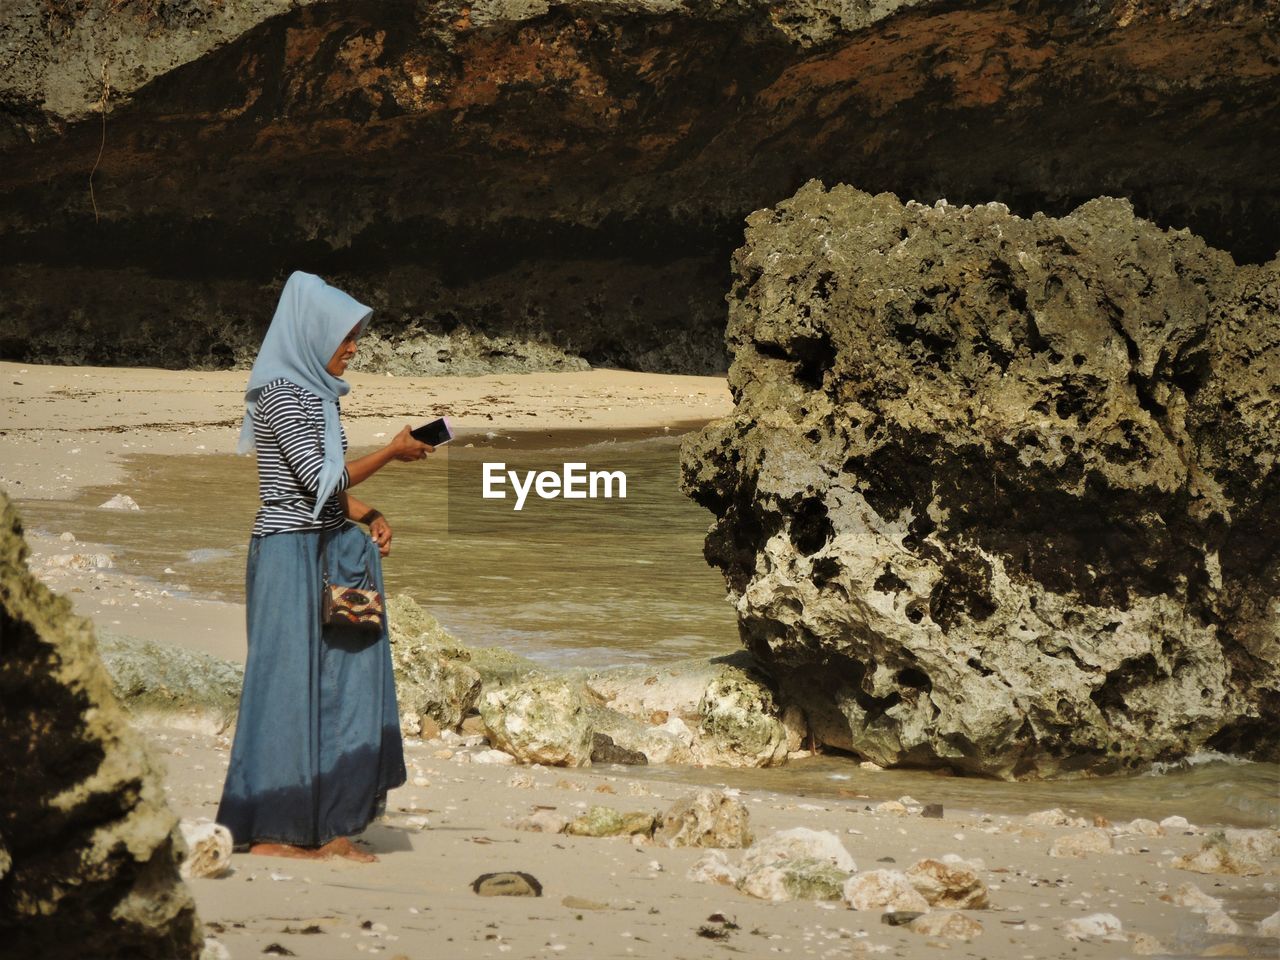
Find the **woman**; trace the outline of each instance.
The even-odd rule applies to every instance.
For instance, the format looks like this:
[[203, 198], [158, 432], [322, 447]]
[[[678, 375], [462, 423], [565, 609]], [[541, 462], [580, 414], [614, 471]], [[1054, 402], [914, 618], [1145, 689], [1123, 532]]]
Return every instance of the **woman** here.
[[[261, 501], [249, 546], [246, 584], [248, 651], [235, 737], [217, 820], [231, 830], [237, 848], [260, 854], [320, 858], [336, 855], [367, 862], [377, 858], [355, 847], [348, 836], [362, 832], [384, 807], [387, 792], [406, 780], [385, 616], [381, 635], [320, 624], [322, 575], [339, 584], [383, 588], [380, 558], [389, 552], [393, 532], [384, 517], [348, 491], [393, 460], [418, 461], [434, 449], [412, 438], [406, 426], [387, 447], [345, 464], [346, 436], [340, 425], [339, 400], [350, 388], [342, 378], [372, 310], [313, 275], [295, 271], [289, 278], [249, 379], [240, 451], [257, 450]], [[351, 521], [369, 525], [368, 535]]]

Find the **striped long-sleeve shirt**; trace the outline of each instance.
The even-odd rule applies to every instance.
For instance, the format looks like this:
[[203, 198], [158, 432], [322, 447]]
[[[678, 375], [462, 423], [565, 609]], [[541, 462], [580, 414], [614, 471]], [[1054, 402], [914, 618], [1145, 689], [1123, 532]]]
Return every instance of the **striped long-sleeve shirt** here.
[[[324, 414], [321, 398], [286, 379], [277, 379], [264, 387], [258, 398], [253, 417], [261, 505], [255, 520], [253, 535], [258, 536], [288, 531], [330, 529], [342, 526], [345, 516], [338, 494], [348, 488], [349, 478], [346, 469], [317, 519], [312, 520], [319, 475], [323, 462]], [[343, 430], [341, 442], [346, 453], [347, 438]]]

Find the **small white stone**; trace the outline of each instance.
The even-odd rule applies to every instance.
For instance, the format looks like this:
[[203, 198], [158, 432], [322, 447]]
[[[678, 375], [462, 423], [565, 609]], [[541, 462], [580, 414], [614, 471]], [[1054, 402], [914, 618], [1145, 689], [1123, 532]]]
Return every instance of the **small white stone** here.
[[1165, 829], [1159, 824], [1149, 819], [1139, 818], [1132, 821], [1122, 828], [1126, 832], [1145, 837], [1159, 837], [1165, 835]]
[[1200, 890], [1194, 883], [1184, 883], [1178, 889], [1169, 900], [1176, 905], [1188, 908], [1197, 913], [1209, 913], [1222, 911], [1222, 902]]
[[[225, 875], [230, 869], [233, 846], [232, 836], [227, 827], [205, 819], [197, 820], [181, 820], [179, 827], [187, 847], [187, 854], [180, 867], [180, 874], [184, 879], [199, 878], [217, 878]], [[174, 750], [174, 754], [181, 755], [180, 751]]]
[[1205, 915], [1206, 925], [1208, 932], [1219, 935], [1235, 935], [1240, 933], [1240, 926], [1222, 910], [1209, 912]]
[[1098, 913], [1081, 918], [1072, 919], [1064, 922], [1059, 929], [1064, 937], [1069, 940], [1079, 941], [1095, 939], [1110, 940], [1124, 940], [1122, 922], [1112, 914]]
[[135, 500], [129, 496], [124, 494], [118, 494], [99, 506], [100, 509], [118, 510], [127, 511], [138, 511], [141, 509]]
[[487, 764], [510, 765], [516, 762], [515, 758], [506, 752], [494, 749], [482, 750], [470, 755], [471, 762], [478, 764]]
[[1258, 935], [1263, 937], [1280, 938], [1280, 910], [1277, 911], [1264, 919], [1258, 923], [1257, 930]]
[[1049, 850], [1049, 856], [1057, 858], [1085, 858], [1099, 854], [1108, 854], [1113, 852], [1113, 843], [1110, 834], [1103, 829], [1092, 828], [1059, 837]]

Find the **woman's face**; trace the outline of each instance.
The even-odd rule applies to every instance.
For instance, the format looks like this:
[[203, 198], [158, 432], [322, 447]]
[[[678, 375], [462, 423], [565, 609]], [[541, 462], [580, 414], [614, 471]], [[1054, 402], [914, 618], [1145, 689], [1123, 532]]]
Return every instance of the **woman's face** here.
[[357, 352], [357, 336], [360, 328], [358, 324], [348, 333], [326, 365], [326, 370], [335, 377], [342, 377], [350, 361]]

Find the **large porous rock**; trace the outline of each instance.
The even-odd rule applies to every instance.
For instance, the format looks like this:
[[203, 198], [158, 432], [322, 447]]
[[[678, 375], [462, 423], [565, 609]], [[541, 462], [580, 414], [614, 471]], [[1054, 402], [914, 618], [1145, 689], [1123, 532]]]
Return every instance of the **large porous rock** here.
[[811, 181], [790, 199], [749, 217], [745, 244], [735, 253], [728, 333], [735, 412], [684, 443], [684, 489], [716, 515], [705, 554], [725, 575], [746, 647], [776, 677], [784, 703], [802, 706], [816, 739], [883, 764], [940, 766], [1002, 777], [1033, 777], [1127, 768], [1209, 747], [1274, 758], [1280, 741], [1280, 497], [1280, 263], [1242, 268], [1186, 231], [1165, 232], [1137, 218], [1125, 200], [1094, 199], [1062, 218], [1012, 216], [1003, 206], [925, 206]]
[[115, 699], [89, 623], [72, 615], [70, 605], [29, 576], [20, 523], [6, 496], [0, 492], [0, 771], [0, 942], [6, 955], [54, 960], [86, 957], [87, 948], [96, 957], [191, 958], [199, 956], [203, 940], [192, 896], [178, 875], [185, 849], [176, 816], [166, 807], [160, 775]]
[[491, 690], [482, 695], [479, 706], [480, 714], [491, 744], [524, 762], [577, 767], [590, 765], [593, 737], [588, 699], [580, 684], [571, 680], [557, 678], [553, 679], [534, 679]]

